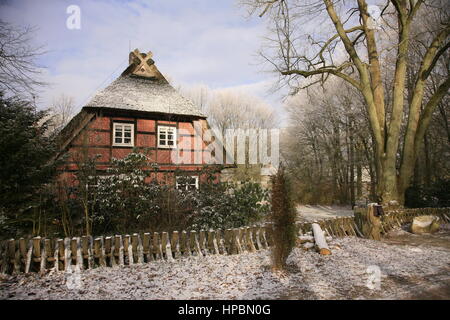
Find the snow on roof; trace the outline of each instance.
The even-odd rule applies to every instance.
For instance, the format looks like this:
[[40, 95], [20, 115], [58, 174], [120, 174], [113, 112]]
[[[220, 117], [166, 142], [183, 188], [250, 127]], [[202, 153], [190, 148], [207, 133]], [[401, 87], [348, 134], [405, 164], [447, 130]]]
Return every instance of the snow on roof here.
[[206, 117], [193, 102], [180, 95], [167, 81], [158, 70], [153, 62], [151, 52], [146, 54], [140, 53], [137, 49], [130, 53], [130, 64], [120, 77], [115, 80], [107, 87], [96, 94], [91, 101], [87, 103], [85, 107], [90, 107], [107, 108], [148, 112]]

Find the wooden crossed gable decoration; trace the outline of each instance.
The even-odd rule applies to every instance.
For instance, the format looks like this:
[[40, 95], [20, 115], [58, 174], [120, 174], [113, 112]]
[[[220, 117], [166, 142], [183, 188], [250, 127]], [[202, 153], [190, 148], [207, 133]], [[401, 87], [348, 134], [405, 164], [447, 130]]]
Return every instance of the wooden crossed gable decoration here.
[[136, 75], [137, 76], [149, 78], [153, 78], [166, 81], [166, 80], [162, 75], [157, 68], [153, 59], [152, 60], [153, 54], [150, 50], [147, 54], [139, 52], [138, 48], [129, 53], [129, 67], [124, 71], [123, 75], [128, 74]]

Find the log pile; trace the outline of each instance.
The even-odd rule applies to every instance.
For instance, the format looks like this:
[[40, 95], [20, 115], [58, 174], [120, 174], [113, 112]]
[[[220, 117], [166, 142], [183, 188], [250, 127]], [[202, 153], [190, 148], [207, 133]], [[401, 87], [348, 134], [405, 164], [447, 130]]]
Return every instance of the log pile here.
[[328, 255], [332, 253], [327, 243], [332, 240], [332, 236], [325, 236], [325, 234], [318, 223], [312, 223], [311, 226], [312, 231], [310, 231], [303, 235], [300, 235], [297, 240], [297, 246], [301, 248], [306, 251], [314, 249], [322, 255]]

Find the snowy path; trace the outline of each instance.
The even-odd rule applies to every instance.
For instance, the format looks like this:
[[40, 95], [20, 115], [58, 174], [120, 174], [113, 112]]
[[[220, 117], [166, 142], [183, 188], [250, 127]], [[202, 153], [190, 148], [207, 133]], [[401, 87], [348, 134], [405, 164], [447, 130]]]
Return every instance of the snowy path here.
[[346, 216], [353, 216], [353, 212], [350, 206], [334, 206], [312, 205], [298, 205], [297, 210], [299, 217], [305, 219], [306, 221], [310, 221], [329, 218], [335, 217]]
[[[417, 293], [417, 286], [422, 287], [450, 283], [450, 249], [441, 247], [430, 247], [425, 249], [415, 246], [397, 245], [349, 237], [333, 240], [330, 245], [333, 254], [329, 256], [322, 256], [312, 251], [305, 251], [295, 248], [289, 259], [289, 273], [285, 275], [271, 273], [269, 265], [269, 251], [265, 251], [228, 256], [213, 255], [201, 258], [185, 258], [171, 263], [162, 261], [132, 266], [88, 270], [80, 273], [80, 288], [68, 289], [66, 282], [66, 275], [62, 273], [54, 273], [39, 277], [35, 275], [7, 276], [0, 279], [0, 299], [247, 299], [345, 299], [396, 298], [407, 297]], [[381, 271], [380, 289], [369, 289], [367, 285], [370, 274], [366, 271], [369, 266], [378, 266]]]

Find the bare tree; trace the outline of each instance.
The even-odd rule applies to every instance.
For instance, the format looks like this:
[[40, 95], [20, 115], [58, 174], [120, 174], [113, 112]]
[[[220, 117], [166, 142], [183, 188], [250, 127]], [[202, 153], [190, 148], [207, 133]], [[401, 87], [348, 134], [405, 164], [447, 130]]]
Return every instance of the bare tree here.
[[75, 114], [76, 110], [75, 111], [76, 106], [74, 97], [65, 94], [61, 94], [53, 99], [50, 109], [50, 111], [53, 116], [53, 124], [56, 130], [61, 130], [72, 118]]
[[[375, 182], [374, 169], [372, 161], [372, 142], [368, 128], [368, 121], [364, 113], [364, 102], [359, 99], [357, 94], [353, 88], [340, 79], [332, 79], [322, 87], [312, 87], [307, 90], [307, 94], [294, 96], [286, 101], [286, 108], [290, 118], [286, 133], [282, 140], [282, 150], [283, 156], [293, 177], [293, 181], [296, 185], [296, 191], [297, 201], [314, 204], [318, 203], [327, 204], [335, 203], [346, 204], [355, 204], [356, 200], [362, 198], [363, 194], [363, 174], [369, 175], [371, 181]], [[369, 193], [363, 195], [373, 199], [373, 192], [372, 185], [367, 186]]]
[[249, 129], [272, 128], [277, 127], [277, 119], [275, 114], [269, 105], [257, 97], [243, 92], [229, 89], [219, 90], [214, 91], [208, 104], [207, 111], [211, 123], [221, 129]]
[[[383, 204], [395, 200], [403, 205], [405, 189], [410, 185], [416, 160], [433, 113], [450, 88], [450, 76], [443, 77], [436, 85], [434, 93], [425, 96], [425, 88], [431, 80], [430, 76], [438, 63], [443, 60], [450, 45], [449, 2], [442, 0], [385, 0], [383, 6], [376, 6], [380, 17], [371, 16], [367, 0], [340, 1], [324, 0], [242, 0], [252, 12], [260, 12], [270, 20], [275, 36], [268, 40], [267, 50], [262, 54], [280, 76], [282, 82], [297, 91], [312, 84], [323, 83], [332, 76], [340, 78], [354, 87], [363, 97], [374, 143], [377, 178], [377, 192]], [[420, 37], [414, 32], [422, 22], [418, 17], [432, 14], [435, 24], [423, 29]], [[416, 63], [408, 65], [410, 47], [420, 48]], [[411, 88], [407, 84], [408, 66], [415, 69], [409, 73], [413, 76]], [[383, 81], [387, 72], [392, 74], [392, 82]], [[316, 30], [307, 24], [314, 20]]]
[[181, 87], [181, 85], [178, 89], [182, 92], [184, 96], [192, 101], [199, 107], [201, 111], [206, 111], [207, 106], [211, 95], [211, 89], [206, 85], [202, 84], [198, 84], [188, 87]]
[[36, 29], [29, 27], [17, 27], [0, 20], [0, 90], [11, 94], [34, 99], [37, 92], [38, 87], [46, 85], [46, 83], [40, 80], [41, 69], [36, 62], [36, 58], [44, 53], [41, 47], [34, 46], [32, 43], [32, 38]]
[[258, 97], [236, 89], [220, 89], [214, 90], [205, 85], [196, 85], [189, 87], [180, 87], [179, 89], [184, 96], [192, 100], [207, 115], [210, 125], [216, 127], [222, 131], [226, 129], [235, 129], [239, 128], [244, 129], [274, 128], [278, 126], [278, 120], [275, 113], [269, 105]]

